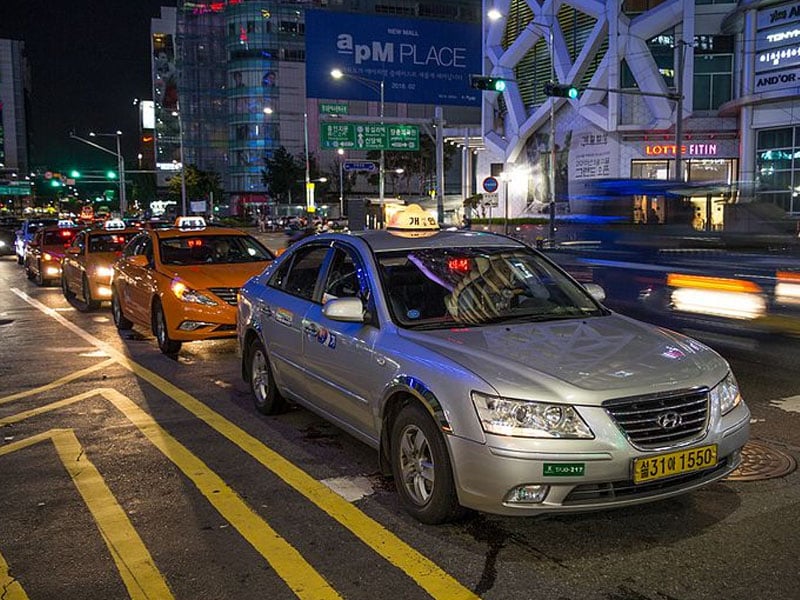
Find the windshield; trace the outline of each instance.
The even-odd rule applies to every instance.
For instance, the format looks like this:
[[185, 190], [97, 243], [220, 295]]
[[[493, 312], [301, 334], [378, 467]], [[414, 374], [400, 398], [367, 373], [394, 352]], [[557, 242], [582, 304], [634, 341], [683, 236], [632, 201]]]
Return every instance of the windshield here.
[[402, 326], [413, 328], [435, 328], [467, 325], [476, 326], [496, 323], [525, 322], [584, 317], [605, 314], [605, 310], [584, 291], [544, 258], [528, 248], [448, 248], [386, 253], [378, 255], [384, 289], [395, 321]]
[[121, 252], [123, 248], [131, 238], [135, 236], [139, 232], [133, 231], [134, 232], [116, 233], [112, 233], [92, 234], [89, 239], [89, 253], [115, 252]]
[[44, 231], [42, 237], [42, 244], [46, 246], [57, 246], [61, 245], [68, 246], [77, 235], [77, 229], [62, 229], [55, 231]]
[[181, 265], [245, 263], [271, 261], [273, 257], [269, 250], [255, 239], [246, 235], [199, 235], [188, 237], [175, 237], [161, 240], [159, 245], [162, 264]]

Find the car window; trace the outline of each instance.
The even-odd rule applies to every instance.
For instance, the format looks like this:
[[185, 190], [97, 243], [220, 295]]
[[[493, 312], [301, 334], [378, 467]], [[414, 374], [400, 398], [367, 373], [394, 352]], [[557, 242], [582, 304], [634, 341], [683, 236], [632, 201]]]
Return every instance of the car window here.
[[369, 295], [368, 284], [359, 278], [359, 272], [363, 272], [363, 268], [360, 263], [349, 249], [335, 248], [323, 289], [322, 302], [324, 303], [332, 299], [350, 297], [358, 297], [367, 302]]
[[272, 261], [273, 256], [269, 250], [254, 238], [242, 235], [197, 235], [199, 236], [169, 238], [160, 240], [159, 249], [162, 263], [175, 265], [224, 264]]
[[319, 274], [326, 256], [329, 250], [328, 246], [307, 246], [293, 253], [270, 278], [269, 286], [280, 289], [290, 294], [311, 300], [313, 296]]
[[146, 233], [142, 233], [133, 238], [128, 245], [125, 246], [123, 250], [123, 256], [128, 257], [140, 254], [143, 254], [143, 247], [149, 240], [150, 236]]
[[588, 294], [548, 261], [531, 250], [516, 248], [434, 248], [398, 253], [385, 253], [379, 256], [382, 284], [393, 316], [399, 324], [411, 327], [445, 327], [453, 325], [481, 325], [504, 322], [520, 322], [569, 318], [580, 318], [604, 313], [604, 309], [595, 303]]
[[84, 232], [79, 232], [76, 236], [71, 245], [72, 248], [78, 248], [82, 253], [85, 247], [86, 233]]
[[112, 252], [120, 252], [125, 246], [130, 239], [136, 235], [135, 233], [119, 233], [107, 232], [109, 233], [94, 234], [89, 239], [89, 253]]

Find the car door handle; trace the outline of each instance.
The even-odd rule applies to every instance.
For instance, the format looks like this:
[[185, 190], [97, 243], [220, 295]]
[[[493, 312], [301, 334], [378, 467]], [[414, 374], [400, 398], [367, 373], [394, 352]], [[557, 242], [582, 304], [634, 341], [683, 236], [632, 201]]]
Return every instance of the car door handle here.
[[308, 323], [304, 323], [304, 330], [307, 334], [316, 336], [318, 333], [318, 328], [316, 324], [307, 322]]
[[269, 306], [262, 304], [258, 304], [257, 309], [260, 314], [264, 316], [268, 317], [272, 316], [273, 312], [272, 310]]

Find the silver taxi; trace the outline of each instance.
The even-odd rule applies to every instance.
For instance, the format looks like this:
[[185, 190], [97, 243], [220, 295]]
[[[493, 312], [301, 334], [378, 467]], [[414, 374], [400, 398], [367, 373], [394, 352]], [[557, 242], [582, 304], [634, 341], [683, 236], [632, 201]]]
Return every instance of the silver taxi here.
[[602, 289], [590, 284], [584, 289], [542, 254], [514, 239], [482, 232], [442, 231], [412, 238], [385, 230], [348, 234], [321, 234], [292, 246], [262, 274], [250, 280], [240, 292], [237, 329], [242, 358], [242, 374], [251, 387], [257, 408], [266, 415], [278, 412], [288, 400], [309, 408], [378, 450], [383, 472], [392, 474], [405, 510], [424, 523], [441, 523], [457, 517], [466, 508], [507, 516], [602, 509], [648, 502], [688, 492], [725, 477], [740, 464], [740, 450], [748, 438], [750, 414], [727, 362], [711, 349], [693, 339], [616, 314], [601, 306]]

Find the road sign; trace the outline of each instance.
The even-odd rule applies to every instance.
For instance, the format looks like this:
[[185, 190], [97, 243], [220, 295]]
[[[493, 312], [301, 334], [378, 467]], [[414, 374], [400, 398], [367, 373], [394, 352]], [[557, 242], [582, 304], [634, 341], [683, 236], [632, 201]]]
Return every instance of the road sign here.
[[320, 146], [327, 149], [348, 148], [368, 151], [372, 150], [415, 151], [420, 149], [419, 136], [419, 125], [406, 125], [371, 123], [339, 123], [325, 122], [320, 125]]
[[493, 193], [496, 192], [499, 186], [498, 180], [494, 177], [490, 176], [484, 179], [482, 184], [485, 191], [489, 193]]
[[499, 203], [498, 193], [486, 193], [482, 195], [481, 205], [488, 207], [498, 207]]
[[343, 169], [348, 172], [355, 171], [363, 171], [371, 173], [377, 171], [378, 167], [374, 162], [370, 161], [344, 161], [343, 165]]
[[319, 112], [322, 114], [343, 115], [347, 115], [349, 111], [349, 107], [348, 104], [336, 103], [319, 103]]

